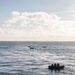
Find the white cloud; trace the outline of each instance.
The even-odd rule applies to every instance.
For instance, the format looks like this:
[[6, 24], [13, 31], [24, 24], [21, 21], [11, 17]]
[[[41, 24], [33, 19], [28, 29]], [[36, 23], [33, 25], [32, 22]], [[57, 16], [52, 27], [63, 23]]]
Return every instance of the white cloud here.
[[12, 14], [12, 16], [16, 17], [20, 15], [20, 12], [16, 11], [17, 12], [13, 11]]
[[5, 22], [3, 25], [4, 26], [0, 28], [0, 33], [1, 35], [7, 37], [5, 36], [15, 37], [13, 36], [18, 37], [40, 37], [44, 36], [48, 37], [53, 36], [75, 36], [75, 20], [60, 20], [62, 19], [58, 16], [54, 14], [49, 14], [45, 12], [32, 12], [34, 13], [26, 12], [19, 12], [15, 11], [13, 12], [12, 13], [12, 18], [6, 21]]

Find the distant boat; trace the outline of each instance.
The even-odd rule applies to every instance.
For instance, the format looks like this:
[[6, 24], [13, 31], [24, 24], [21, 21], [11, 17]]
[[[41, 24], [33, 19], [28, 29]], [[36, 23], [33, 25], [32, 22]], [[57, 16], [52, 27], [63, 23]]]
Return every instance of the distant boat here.
[[34, 47], [28, 46], [30, 49], [34, 49]]
[[46, 46], [43, 46], [43, 48], [46, 48]]
[[34, 47], [30, 47], [30, 49], [34, 49]]

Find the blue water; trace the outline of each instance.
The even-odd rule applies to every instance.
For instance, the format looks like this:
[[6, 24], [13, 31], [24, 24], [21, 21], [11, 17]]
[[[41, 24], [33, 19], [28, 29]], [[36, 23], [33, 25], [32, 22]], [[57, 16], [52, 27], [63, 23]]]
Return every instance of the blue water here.
[[[5, 42], [1, 42], [0, 40], [0, 75], [75, 75], [75, 42], [7, 42], [9, 41]], [[49, 65], [53, 63], [60, 63], [61, 65], [65, 65], [65, 66], [64, 70], [56, 71], [51, 71], [47, 69], [48, 65]], [[30, 49], [29, 45], [30, 46], [34, 48], [35, 49]], [[44, 47], [45, 46], [47, 47]]]

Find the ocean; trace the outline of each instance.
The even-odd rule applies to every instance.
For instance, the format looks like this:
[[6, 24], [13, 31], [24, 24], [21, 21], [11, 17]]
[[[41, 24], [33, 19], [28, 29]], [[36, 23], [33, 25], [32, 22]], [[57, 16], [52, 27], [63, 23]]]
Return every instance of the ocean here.
[[[29, 41], [31, 42], [23, 41], [0, 41], [0, 75], [75, 75], [75, 42], [41, 42], [43, 41], [39, 42], [35, 42]], [[53, 63], [60, 63], [60, 64], [65, 66], [66, 67], [62, 70], [58, 71], [53, 71], [55, 70], [52, 71], [48, 69], [48, 66], [52, 64]]]

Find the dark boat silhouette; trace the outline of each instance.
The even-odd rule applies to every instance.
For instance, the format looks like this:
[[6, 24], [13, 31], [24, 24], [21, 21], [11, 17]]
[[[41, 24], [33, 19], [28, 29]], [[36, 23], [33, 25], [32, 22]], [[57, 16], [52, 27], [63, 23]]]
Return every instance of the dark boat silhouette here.
[[28, 46], [30, 49], [34, 49], [34, 47]]
[[46, 48], [46, 46], [43, 46], [43, 48]]
[[51, 70], [60, 70], [64, 69], [65, 66], [63, 65], [60, 66], [59, 63], [57, 64], [53, 64], [48, 66], [48, 69]]
[[34, 47], [30, 47], [30, 49], [34, 49]]

